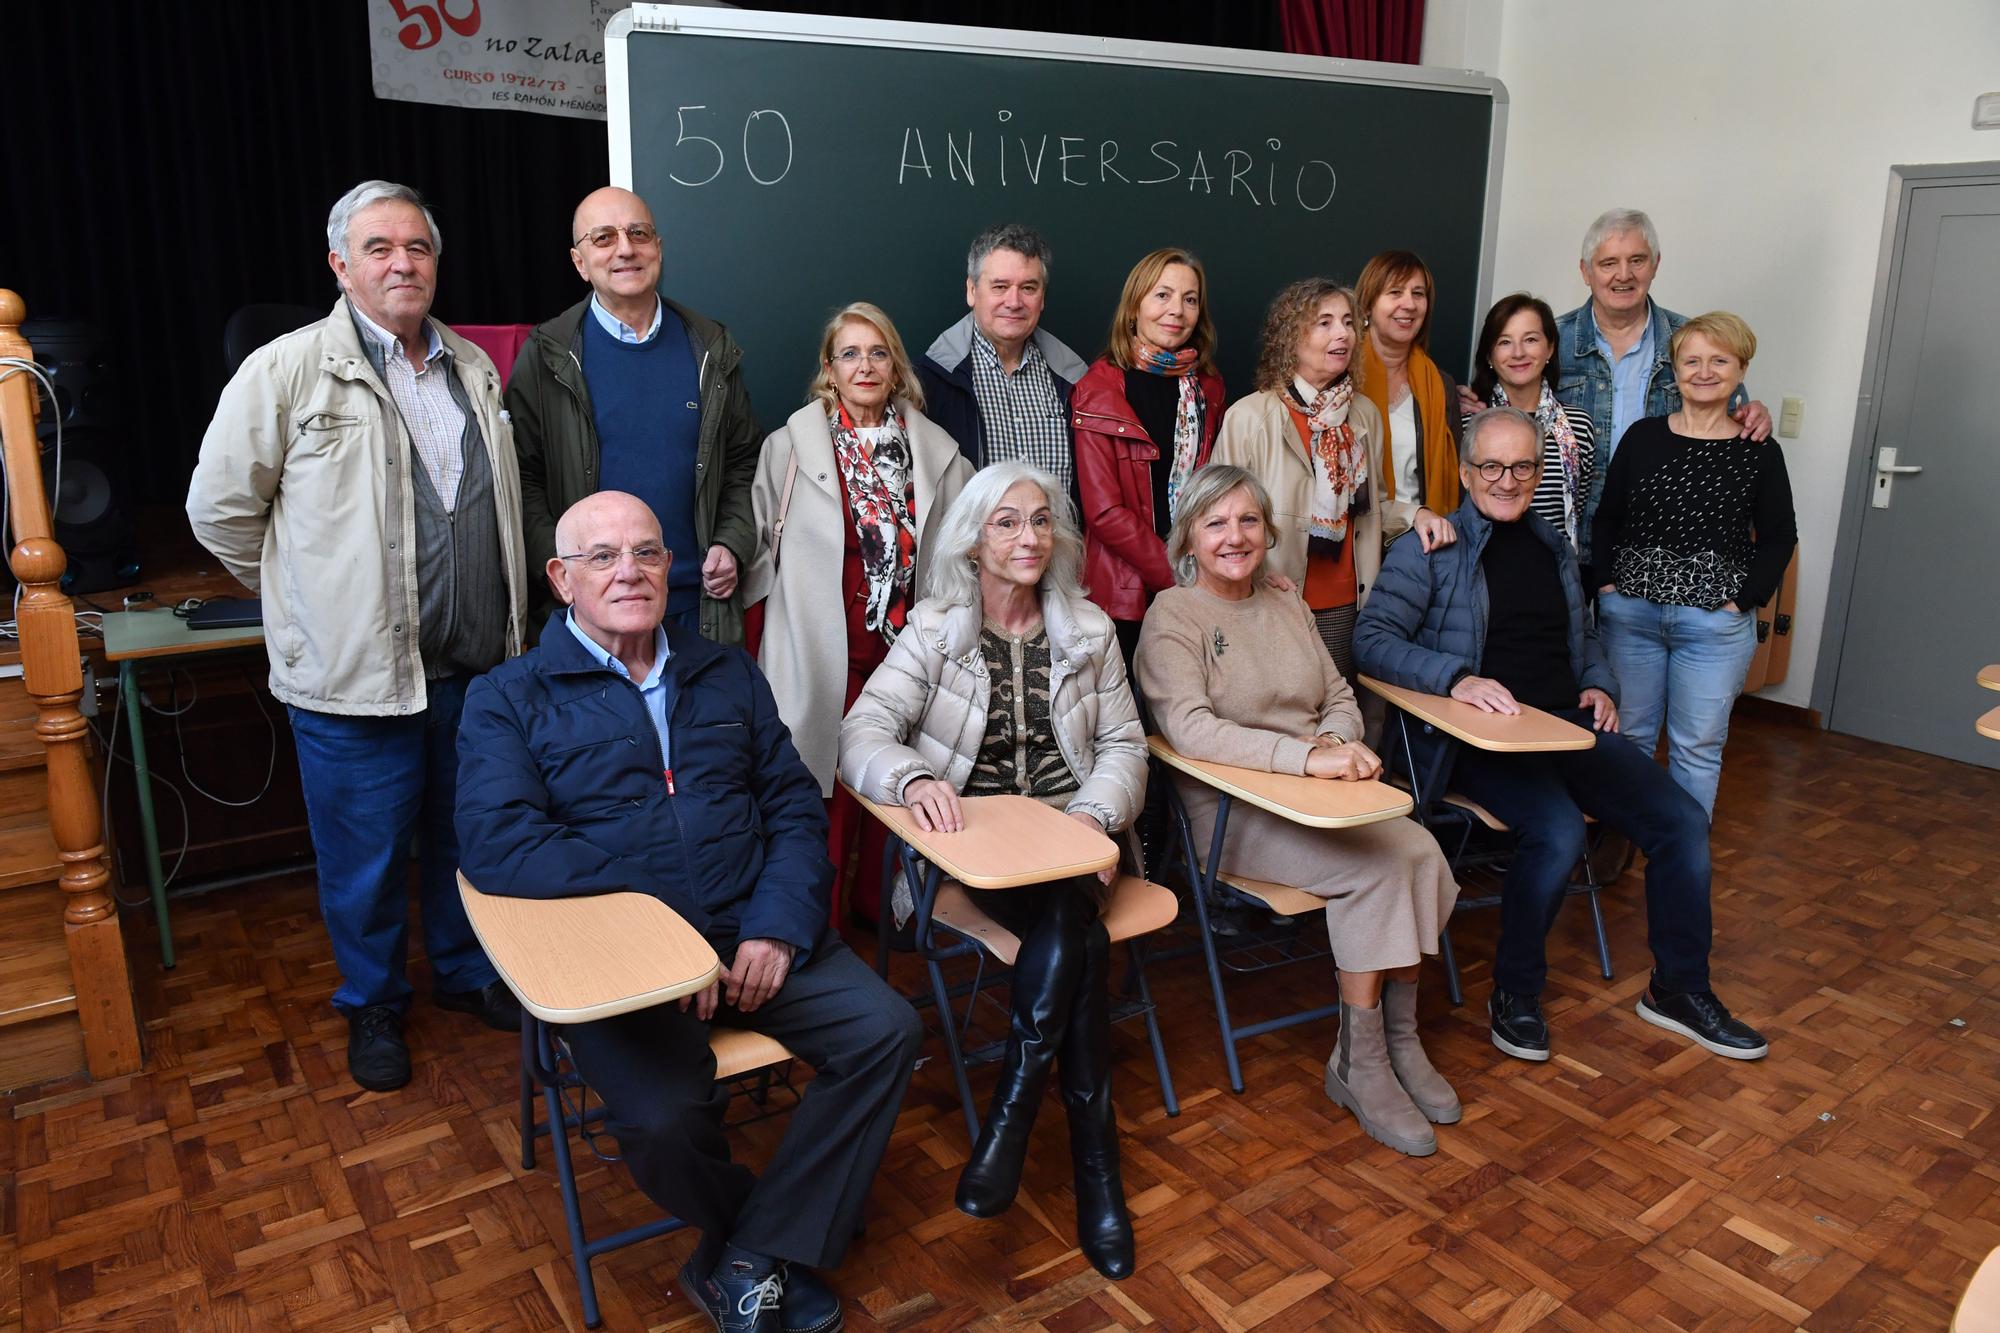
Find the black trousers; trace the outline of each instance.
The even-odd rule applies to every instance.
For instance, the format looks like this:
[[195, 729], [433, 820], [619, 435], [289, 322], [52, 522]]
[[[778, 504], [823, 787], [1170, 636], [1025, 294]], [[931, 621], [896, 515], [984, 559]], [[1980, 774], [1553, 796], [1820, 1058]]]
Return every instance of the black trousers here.
[[789, 975], [779, 993], [750, 1015], [719, 1006], [712, 1024], [753, 1030], [775, 1038], [817, 1071], [761, 1179], [732, 1159], [723, 1126], [727, 1094], [716, 1082], [707, 1024], [672, 1003], [563, 1030], [579, 1072], [606, 1105], [606, 1124], [640, 1188], [659, 1206], [701, 1229], [709, 1253], [725, 1241], [758, 1253], [815, 1268], [837, 1266], [859, 1224], [862, 1208], [890, 1136], [922, 1038], [922, 1024], [912, 1007], [829, 930], [822, 934], [805, 965]]
[[[1521, 836], [1502, 888], [1501, 927], [1494, 968], [1495, 986], [1514, 993], [1536, 995], [1543, 991], [1547, 972], [1545, 939], [1563, 903], [1570, 872], [1585, 851], [1585, 812], [1628, 837], [1645, 852], [1648, 941], [1655, 960], [1654, 979], [1662, 993], [1708, 990], [1712, 926], [1709, 826], [1705, 811], [1653, 759], [1620, 735], [1599, 732], [1593, 749], [1519, 754], [1460, 747], [1450, 785], [1494, 813]], [[1587, 710], [1556, 710], [1558, 715], [1588, 729], [1594, 725]]]

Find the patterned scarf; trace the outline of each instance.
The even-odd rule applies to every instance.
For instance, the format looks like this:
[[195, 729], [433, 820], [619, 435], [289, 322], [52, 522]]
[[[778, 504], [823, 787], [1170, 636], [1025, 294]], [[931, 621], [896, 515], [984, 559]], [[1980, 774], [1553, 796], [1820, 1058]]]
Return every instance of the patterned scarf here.
[[835, 456], [849, 499], [864, 573], [869, 589], [865, 624], [891, 642], [904, 624], [912, 579], [916, 538], [913, 511], [912, 456], [900, 411], [892, 401], [885, 410], [884, 426], [871, 457], [844, 406], [836, 403], [828, 418]]
[[[1557, 445], [1564, 475], [1561, 489], [1563, 501], [1564, 530], [1573, 549], [1579, 544], [1577, 528], [1581, 465], [1579, 446], [1567, 417], [1545, 378], [1540, 385], [1540, 397], [1533, 414], [1544, 437], [1553, 439]], [[1504, 384], [1496, 383], [1492, 394], [1492, 406], [1509, 406]]]
[[1200, 352], [1188, 346], [1172, 353], [1154, 346], [1135, 334], [1133, 354], [1135, 367], [1155, 375], [1179, 378], [1179, 391], [1175, 417], [1173, 451], [1168, 480], [1169, 521], [1176, 516], [1180, 489], [1194, 472], [1201, 439], [1204, 408], [1203, 394], [1194, 370], [1200, 360]]
[[1295, 379], [1289, 393], [1305, 417], [1310, 431], [1309, 450], [1313, 466], [1313, 484], [1308, 527], [1309, 535], [1338, 543], [1347, 537], [1350, 512], [1364, 512], [1368, 509], [1366, 452], [1346, 418], [1354, 393], [1352, 377], [1345, 375], [1307, 400], [1308, 383]]

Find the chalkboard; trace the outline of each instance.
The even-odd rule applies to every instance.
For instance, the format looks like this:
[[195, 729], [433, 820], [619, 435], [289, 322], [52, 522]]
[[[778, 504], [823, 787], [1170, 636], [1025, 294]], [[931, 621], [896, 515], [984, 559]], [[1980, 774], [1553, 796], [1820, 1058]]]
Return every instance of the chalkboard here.
[[1089, 360], [1101, 353], [1124, 274], [1143, 253], [1170, 244], [1202, 257], [1219, 334], [1218, 359], [1232, 398], [1249, 390], [1264, 309], [1284, 283], [1319, 272], [1351, 283], [1369, 256], [1390, 247], [1418, 251], [1437, 274], [1431, 350], [1446, 369], [1461, 377], [1487, 300], [1505, 118], [1505, 88], [1473, 73], [1191, 46], [665, 5], [639, 5], [612, 21], [606, 44], [612, 177], [649, 201], [664, 235], [663, 291], [730, 326], [745, 351], [744, 373], [760, 419], [774, 426], [803, 402], [825, 317], [850, 300], [872, 300], [890, 313], [914, 358], [965, 312], [965, 253], [973, 236], [991, 222], [1024, 221], [1046, 235], [1054, 254], [1043, 326]]

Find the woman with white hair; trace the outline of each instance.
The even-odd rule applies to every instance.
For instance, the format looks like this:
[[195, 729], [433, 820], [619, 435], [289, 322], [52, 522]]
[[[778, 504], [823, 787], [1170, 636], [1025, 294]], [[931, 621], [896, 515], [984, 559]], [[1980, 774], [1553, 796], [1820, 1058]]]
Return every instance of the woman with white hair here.
[[925, 415], [923, 392], [896, 328], [885, 312], [869, 302], [855, 302], [834, 313], [824, 327], [809, 401], [765, 441], [751, 492], [759, 552], [744, 579], [746, 606], [764, 600], [765, 618], [758, 656], [781, 716], [828, 803], [830, 852], [839, 877], [858, 851], [858, 879], [848, 901], [871, 919], [878, 914], [884, 833], [835, 782], [839, 721], [904, 625], [945, 513], [973, 470], [952, 437]]
[[[1060, 809], [1092, 829], [1112, 835], [1128, 827], [1143, 802], [1147, 751], [1111, 618], [1087, 599], [1078, 581], [1082, 545], [1069, 499], [1052, 477], [1029, 464], [1009, 461], [977, 472], [944, 517], [925, 576], [926, 593], [841, 725], [839, 765], [843, 781], [874, 802], [908, 807], [919, 827], [952, 832], [964, 827], [959, 796], [1021, 793]], [[1100, 1272], [1116, 1280], [1133, 1272], [1133, 1234], [1124, 1201], [1110, 1088], [1108, 979], [1109, 939], [1099, 913], [1114, 871], [994, 892], [967, 890], [981, 908], [1021, 940], [1012, 978], [1012, 1019], [995, 1093], [956, 1191], [957, 1206], [973, 1216], [994, 1217], [1014, 1202], [1034, 1119], [1053, 1065], [1060, 1056], [1060, 1090], [1069, 1118], [1080, 1248]], [[894, 899], [899, 919], [912, 910], [900, 881]]]
[[[1362, 741], [1363, 723], [1352, 690], [1334, 664], [1304, 601], [1266, 586], [1258, 575], [1277, 541], [1269, 494], [1253, 474], [1234, 465], [1210, 464], [1189, 479], [1167, 543], [1178, 585], [1156, 596], [1144, 624], [1135, 668], [1158, 728], [1176, 751], [1198, 760], [1339, 781], [1374, 778], [1382, 763]], [[1400, 818], [1338, 831], [1313, 830], [1239, 802], [1230, 815], [1221, 864], [1239, 875], [1290, 885], [1325, 899], [1329, 939], [1338, 962], [1341, 1030], [1326, 1069], [1326, 1095], [1354, 1112], [1365, 1133], [1405, 1154], [1424, 1157], [1437, 1151], [1433, 1123], [1457, 1123], [1462, 1109], [1452, 1088], [1430, 1063], [1417, 1034], [1416, 995], [1420, 958], [1437, 951], [1439, 935], [1457, 900], [1457, 886], [1435, 841], [1418, 823]], [[1208, 846], [1218, 808], [1214, 790], [1194, 780], [1176, 780], [1199, 846]]]

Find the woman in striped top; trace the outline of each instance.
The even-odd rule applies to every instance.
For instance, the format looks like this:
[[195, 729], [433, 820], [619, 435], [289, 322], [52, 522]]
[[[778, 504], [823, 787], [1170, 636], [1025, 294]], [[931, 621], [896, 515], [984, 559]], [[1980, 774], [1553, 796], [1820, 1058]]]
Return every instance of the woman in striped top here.
[[1547, 303], [1527, 293], [1516, 293], [1500, 299], [1487, 315], [1478, 340], [1471, 388], [1482, 406], [1512, 406], [1536, 418], [1543, 434], [1542, 476], [1531, 501], [1531, 508], [1566, 537], [1575, 550], [1586, 519], [1586, 506], [1594, 463], [1594, 434], [1588, 412], [1558, 403], [1553, 395], [1559, 374], [1555, 315]]

